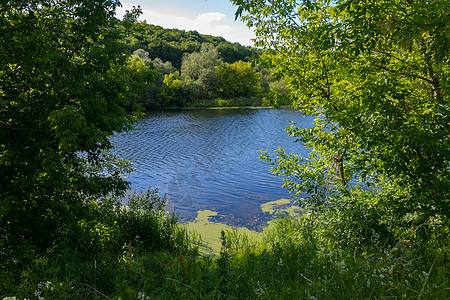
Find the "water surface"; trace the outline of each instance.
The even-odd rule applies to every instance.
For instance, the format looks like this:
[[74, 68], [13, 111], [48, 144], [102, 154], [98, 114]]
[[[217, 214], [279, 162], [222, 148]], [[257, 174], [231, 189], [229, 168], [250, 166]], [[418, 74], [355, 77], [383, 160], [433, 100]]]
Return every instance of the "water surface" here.
[[256, 229], [263, 223], [265, 217], [259, 206], [267, 202], [289, 197], [287, 191], [281, 187], [283, 181], [269, 172], [270, 166], [259, 158], [259, 150], [268, 149], [270, 153], [281, 145], [288, 151], [304, 154], [308, 151], [300, 143], [293, 143], [294, 139], [288, 136], [284, 129], [293, 121], [308, 128], [312, 122], [312, 118], [303, 118], [299, 112], [287, 109], [278, 110], [270, 109], [204, 109], [202, 110], [189, 110], [154, 112], [149, 114], [135, 125], [135, 129], [126, 133], [116, 134], [113, 139], [114, 151], [119, 157], [131, 160], [136, 171], [128, 176], [132, 189], [145, 192], [150, 185], [158, 188], [161, 194], [166, 194], [170, 199], [170, 205], [183, 221], [193, 220], [199, 210], [207, 209], [218, 212], [217, 220], [228, 224], [244, 226]]

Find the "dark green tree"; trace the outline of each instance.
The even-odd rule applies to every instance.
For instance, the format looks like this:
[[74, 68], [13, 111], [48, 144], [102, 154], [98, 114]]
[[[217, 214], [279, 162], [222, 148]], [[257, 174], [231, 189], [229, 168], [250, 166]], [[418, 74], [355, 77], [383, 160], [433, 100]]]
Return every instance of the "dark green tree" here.
[[[120, 177], [120, 170], [115, 159], [107, 160], [103, 152], [111, 147], [109, 138], [113, 133], [128, 129], [135, 119], [135, 115], [127, 114], [124, 108], [128, 105], [127, 73], [122, 66], [127, 60], [116, 40], [121, 37], [121, 31], [114, 16], [115, 9], [120, 3], [115, 0], [75, 0], [67, 1], [45, 0], [12, 0], [1, 2], [0, 7], [0, 242], [0, 257], [2, 268], [8, 265], [8, 258], [15, 257], [14, 263], [20, 263], [20, 259], [36, 251], [42, 251], [76, 232], [77, 218], [83, 213], [84, 199], [124, 190], [128, 186]], [[129, 15], [127, 27], [134, 23]]]

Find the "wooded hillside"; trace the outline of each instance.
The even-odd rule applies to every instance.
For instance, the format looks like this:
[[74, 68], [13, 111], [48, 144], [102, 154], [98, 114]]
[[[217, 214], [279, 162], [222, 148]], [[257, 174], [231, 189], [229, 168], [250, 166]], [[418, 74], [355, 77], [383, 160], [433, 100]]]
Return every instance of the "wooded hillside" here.
[[256, 55], [257, 51], [255, 48], [240, 45], [239, 43], [232, 43], [227, 41], [222, 37], [217, 37], [209, 35], [203, 35], [195, 31], [187, 31], [176, 29], [165, 29], [160, 26], [152, 25], [142, 21], [138, 26], [134, 34], [128, 36], [125, 41], [126, 48], [132, 52], [138, 49], [142, 49], [149, 53], [149, 59], [159, 58], [165, 62], [170, 61], [175, 68], [180, 69], [183, 55], [187, 53], [199, 52], [201, 48], [202, 44], [213, 44], [217, 49], [224, 62], [231, 63], [238, 61], [248, 61], [249, 57]]

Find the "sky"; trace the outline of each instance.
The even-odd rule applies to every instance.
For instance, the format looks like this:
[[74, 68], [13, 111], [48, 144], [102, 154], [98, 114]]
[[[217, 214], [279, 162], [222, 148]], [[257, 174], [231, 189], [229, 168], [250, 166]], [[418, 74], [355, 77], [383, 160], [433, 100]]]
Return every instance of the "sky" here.
[[164, 28], [174, 28], [188, 31], [195, 30], [202, 34], [224, 37], [227, 41], [240, 43], [243, 45], [253, 45], [252, 38], [254, 38], [254, 33], [239, 19], [235, 21], [235, 15], [236, 7], [231, 4], [228, 0], [121, 0], [122, 8], [117, 8], [117, 16], [121, 20], [126, 10], [131, 10], [132, 7], [140, 5], [143, 11], [139, 20], [146, 20], [148, 24], [158, 25]]

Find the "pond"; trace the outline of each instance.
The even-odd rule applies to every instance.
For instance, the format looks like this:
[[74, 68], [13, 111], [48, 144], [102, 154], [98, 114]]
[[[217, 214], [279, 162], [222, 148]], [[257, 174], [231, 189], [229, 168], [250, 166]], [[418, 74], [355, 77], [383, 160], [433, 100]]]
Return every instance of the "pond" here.
[[284, 183], [269, 171], [271, 165], [259, 159], [259, 150], [267, 149], [272, 153], [280, 145], [288, 151], [304, 155], [309, 151], [299, 143], [294, 143], [294, 138], [288, 136], [285, 130], [293, 120], [299, 126], [309, 127], [313, 120], [302, 116], [299, 112], [289, 109], [234, 109], [170, 110], [150, 113], [136, 124], [134, 129], [126, 133], [116, 134], [112, 140], [115, 149], [113, 153], [132, 162], [135, 171], [128, 176], [132, 190], [146, 192], [149, 186], [158, 189], [161, 195], [166, 194], [170, 199], [169, 208], [177, 213], [181, 221], [186, 222], [194, 219], [198, 211], [207, 209], [218, 212], [217, 221], [231, 225], [256, 229], [265, 222], [266, 217], [259, 206], [267, 202], [289, 197], [288, 191], [280, 186]]

